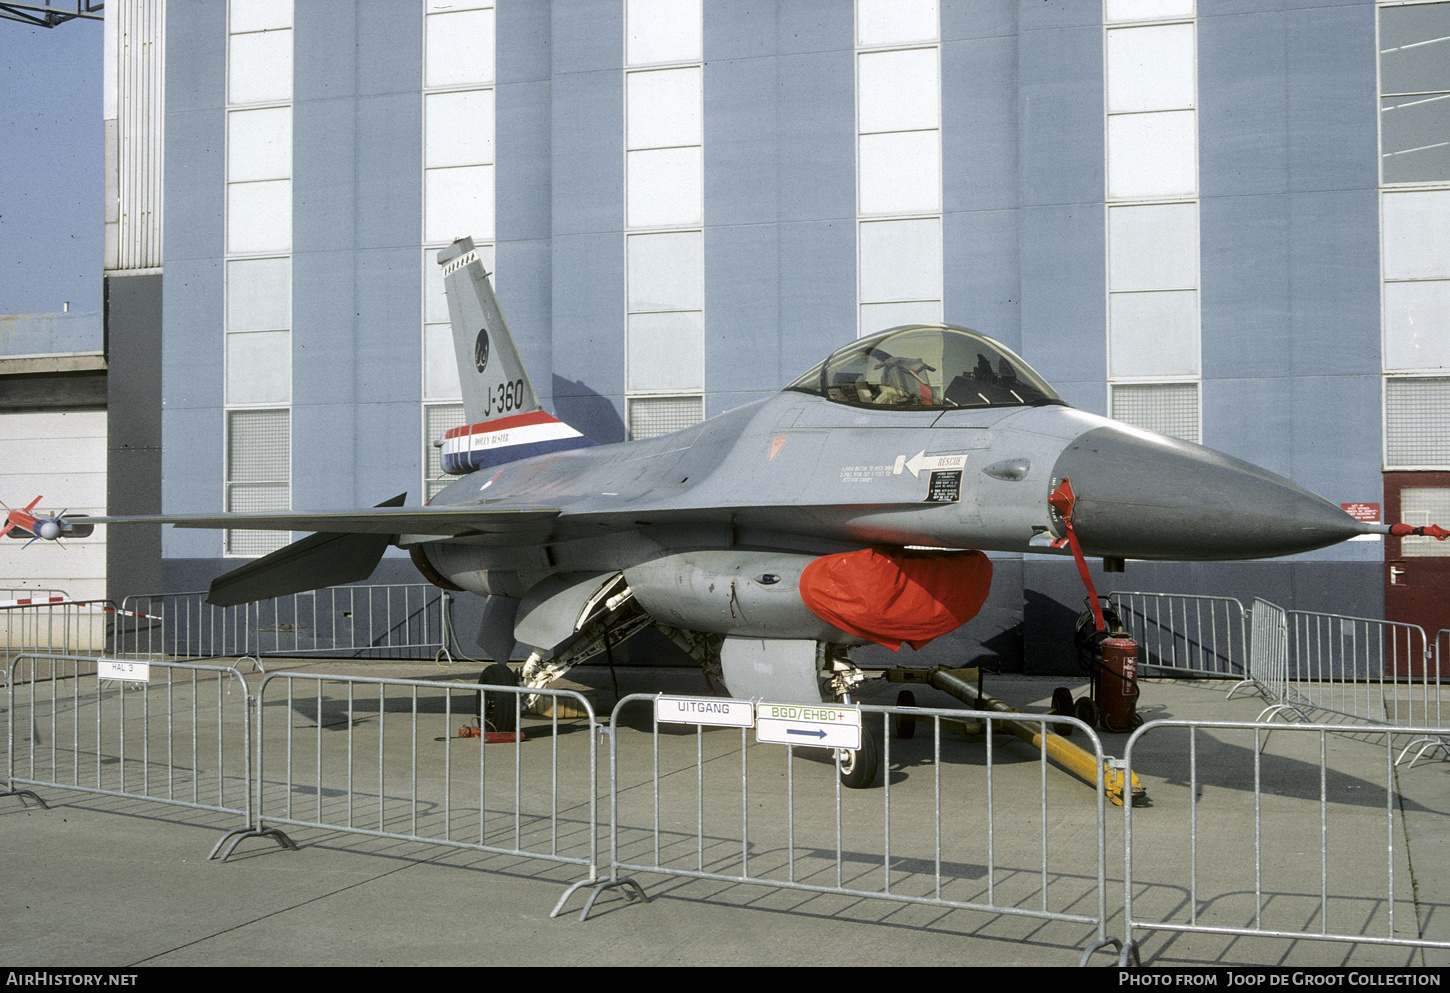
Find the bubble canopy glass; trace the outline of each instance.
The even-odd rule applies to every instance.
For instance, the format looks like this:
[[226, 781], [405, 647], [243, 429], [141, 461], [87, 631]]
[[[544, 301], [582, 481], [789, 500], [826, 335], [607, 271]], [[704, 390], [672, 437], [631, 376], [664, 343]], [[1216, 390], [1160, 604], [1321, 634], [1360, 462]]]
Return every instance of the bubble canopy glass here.
[[969, 329], [943, 325], [912, 325], [885, 330], [843, 347], [785, 388], [820, 396], [832, 401], [859, 406], [940, 409], [1066, 404], [1050, 385], [1011, 350], [991, 339]]

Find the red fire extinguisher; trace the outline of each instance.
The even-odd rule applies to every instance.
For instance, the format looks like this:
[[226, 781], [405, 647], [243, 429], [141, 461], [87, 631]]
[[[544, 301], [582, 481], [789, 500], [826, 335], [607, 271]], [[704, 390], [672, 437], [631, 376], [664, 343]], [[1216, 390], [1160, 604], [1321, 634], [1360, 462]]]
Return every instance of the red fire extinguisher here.
[[1143, 722], [1135, 712], [1139, 691], [1137, 680], [1138, 644], [1124, 634], [1114, 633], [1101, 642], [1099, 663], [1094, 672], [1095, 694], [1100, 725], [1103, 729], [1114, 732], [1125, 732], [1135, 730]]

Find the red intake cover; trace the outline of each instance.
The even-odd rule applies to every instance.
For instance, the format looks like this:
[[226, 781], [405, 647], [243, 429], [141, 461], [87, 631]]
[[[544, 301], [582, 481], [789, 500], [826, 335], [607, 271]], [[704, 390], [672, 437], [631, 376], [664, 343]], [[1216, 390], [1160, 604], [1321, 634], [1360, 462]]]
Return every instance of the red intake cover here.
[[981, 551], [931, 552], [888, 552], [866, 549], [816, 558], [801, 572], [800, 594], [807, 607], [820, 618], [845, 631], [864, 637], [896, 651], [904, 641], [917, 650], [936, 637], [955, 630], [977, 614], [989, 593], [993, 565]]

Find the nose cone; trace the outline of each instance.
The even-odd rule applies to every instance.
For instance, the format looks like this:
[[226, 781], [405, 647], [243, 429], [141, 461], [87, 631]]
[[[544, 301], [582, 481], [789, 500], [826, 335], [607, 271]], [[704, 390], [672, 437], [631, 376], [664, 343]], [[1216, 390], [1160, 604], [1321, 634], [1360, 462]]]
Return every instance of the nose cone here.
[[1191, 443], [1125, 427], [1107, 426], [1090, 431], [1071, 442], [1054, 465], [1054, 480], [1070, 479], [1076, 499], [1071, 521], [1087, 554], [1128, 558], [1192, 560], [1229, 560], [1281, 556], [1327, 546], [1364, 532], [1359, 523], [1340, 508], [1284, 478], [1246, 462]]

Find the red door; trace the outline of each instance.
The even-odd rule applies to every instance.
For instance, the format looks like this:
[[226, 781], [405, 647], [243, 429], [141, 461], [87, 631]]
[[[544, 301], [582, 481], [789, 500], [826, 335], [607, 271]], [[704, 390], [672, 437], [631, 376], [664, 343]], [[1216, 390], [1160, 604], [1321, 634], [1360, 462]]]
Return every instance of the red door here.
[[[1450, 540], [1411, 536], [1403, 538], [1385, 536], [1385, 620], [1416, 624], [1424, 630], [1432, 654], [1439, 644], [1441, 677], [1450, 676], [1450, 633], [1445, 637], [1436, 637], [1442, 629], [1450, 629]], [[1385, 522], [1417, 525], [1436, 524], [1450, 528], [1450, 472], [1385, 472]], [[1396, 675], [1421, 675], [1420, 666], [1396, 658]]]

